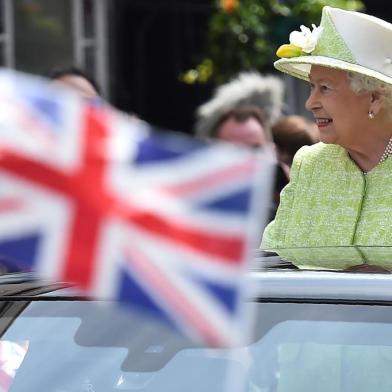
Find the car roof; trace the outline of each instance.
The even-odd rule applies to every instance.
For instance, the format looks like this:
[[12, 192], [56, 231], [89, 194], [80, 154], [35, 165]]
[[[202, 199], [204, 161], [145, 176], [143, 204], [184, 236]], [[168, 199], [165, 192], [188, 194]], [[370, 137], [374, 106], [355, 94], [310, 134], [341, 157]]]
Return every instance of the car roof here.
[[[309, 270], [299, 269], [294, 265], [276, 254], [258, 249], [253, 252], [252, 270], [248, 276], [249, 282], [250, 298], [263, 301], [294, 302], [346, 302], [355, 303], [370, 302], [374, 303], [381, 302], [392, 302], [392, 274], [387, 273], [355, 272], [314, 269]], [[383, 247], [392, 257], [392, 248]], [[307, 248], [310, 252], [323, 248]], [[334, 251], [340, 248], [330, 247]], [[338, 251], [332, 254], [339, 254]]]
[[70, 285], [62, 282], [54, 282], [41, 279], [33, 273], [15, 272], [16, 273], [11, 273], [0, 275], [0, 298], [5, 297], [9, 298], [10, 297], [34, 297], [47, 294], [64, 296], [63, 291], [67, 296], [76, 294], [72, 291], [69, 293], [66, 291]]
[[267, 268], [253, 271], [248, 275], [249, 283], [249, 296], [253, 299], [276, 301], [290, 301], [294, 302], [299, 301], [333, 302], [392, 302], [392, 274], [363, 273], [320, 271], [276, 269]]
[[[290, 264], [277, 258], [268, 258], [268, 262], [264, 260], [255, 264], [253, 270], [247, 274], [247, 297], [253, 300], [284, 302], [357, 302], [392, 302], [392, 274], [360, 273], [346, 272], [299, 270]], [[36, 274], [32, 273], [20, 272], [0, 275], [0, 297], [34, 297], [38, 296], [53, 297], [79, 297], [84, 300], [82, 293], [65, 283], [61, 282], [52, 282], [38, 278]]]

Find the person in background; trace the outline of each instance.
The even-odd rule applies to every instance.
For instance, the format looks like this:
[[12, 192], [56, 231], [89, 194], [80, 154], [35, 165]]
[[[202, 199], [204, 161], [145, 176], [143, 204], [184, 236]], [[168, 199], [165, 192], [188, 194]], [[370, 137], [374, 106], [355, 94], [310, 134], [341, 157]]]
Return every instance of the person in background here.
[[[283, 104], [283, 95], [284, 91], [283, 84], [279, 78], [270, 75], [264, 76], [254, 72], [246, 72], [240, 74], [234, 79], [218, 88], [211, 99], [197, 109], [197, 119], [195, 127], [195, 132], [198, 137], [211, 140], [218, 139], [252, 148], [261, 148], [267, 145], [272, 145], [271, 126], [281, 115]], [[279, 173], [280, 169], [277, 164], [276, 171], [276, 178], [273, 188], [273, 195], [270, 205], [268, 222], [274, 218], [278, 205], [278, 199], [275, 195], [280, 192]]]
[[223, 112], [221, 116], [214, 125], [211, 131], [211, 137], [226, 141], [243, 145], [250, 147], [258, 148], [272, 142], [271, 132], [269, 128], [265, 126], [265, 122], [261, 110], [255, 106], [240, 106], [242, 107], [233, 108]]
[[99, 100], [100, 96], [100, 90], [97, 84], [93, 78], [84, 71], [76, 67], [70, 67], [68, 68], [58, 69], [54, 70], [50, 73], [49, 77], [54, 85], [70, 88], [76, 92], [82, 97], [89, 100]]
[[313, 145], [319, 141], [319, 135], [318, 128], [315, 122], [311, 121], [304, 117], [299, 115], [290, 115], [280, 118], [272, 127], [272, 136], [277, 150], [278, 160], [286, 167], [285, 171], [289, 172], [294, 157], [297, 151], [302, 147], [306, 145]]
[[[290, 33], [290, 43], [279, 48], [277, 54], [281, 59], [274, 64], [277, 69], [310, 82], [310, 94], [305, 106], [313, 115], [319, 129], [321, 143], [301, 148], [296, 154], [292, 165], [289, 185], [282, 191], [280, 204], [275, 220], [268, 225], [264, 232], [262, 243], [262, 249], [275, 250], [301, 268], [317, 268], [362, 270], [383, 271], [392, 271], [391, 253], [385, 247], [392, 245], [392, 52], [390, 43], [392, 39], [392, 25], [380, 19], [362, 13], [343, 10], [326, 6], [323, 10], [320, 27], [313, 26], [312, 31], [304, 26], [298, 31]], [[307, 248], [317, 249], [309, 255], [301, 251]], [[331, 254], [331, 247], [339, 247]]]
[[255, 72], [244, 72], [239, 74], [236, 78], [218, 87], [215, 91], [211, 99], [200, 106], [196, 111], [195, 134], [201, 138], [210, 138], [215, 131], [217, 124], [221, 122], [222, 117], [226, 116], [227, 112], [231, 110], [243, 107], [247, 108], [252, 107], [260, 112], [257, 116], [262, 118], [262, 125], [266, 133], [269, 133], [271, 125], [281, 116], [283, 104], [284, 86], [280, 79], [270, 75], [264, 76]]
[[279, 164], [276, 174], [276, 179], [274, 196], [275, 204], [279, 206], [280, 200], [280, 194], [283, 188], [288, 184], [290, 177], [290, 171], [293, 159], [297, 151], [302, 147], [306, 145], [313, 145], [319, 141], [318, 129], [316, 123], [311, 121], [304, 117], [299, 115], [289, 115], [281, 118], [271, 127], [273, 141], [276, 147], [277, 159]]

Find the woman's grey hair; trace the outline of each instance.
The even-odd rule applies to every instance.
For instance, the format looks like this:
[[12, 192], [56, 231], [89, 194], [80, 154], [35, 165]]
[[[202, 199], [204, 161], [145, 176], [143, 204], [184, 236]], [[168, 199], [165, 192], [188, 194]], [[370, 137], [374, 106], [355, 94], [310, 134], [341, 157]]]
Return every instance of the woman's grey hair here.
[[212, 98], [197, 109], [196, 114], [195, 134], [200, 137], [205, 138], [211, 137], [214, 127], [218, 123], [220, 118], [229, 110], [236, 108], [247, 106], [255, 106], [262, 110], [265, 122], [265, 126], [269, 127], [281, 116], [282, 112], [284, 93], [284, 84], [282, 80], [277, 77], [270, 75], [262, 75], [256, 72], [243, 72], [230, 81], [216, 89]]
[[389, 85], [381, 81], [358, 73], [348, 72], [348, 76], [350, 83], [351, 88], [355, 93], [366, 92], [372, 92], [377, 91], [381, 93], [385, 97], [386, 103], [386, 108], [390, 116], [392, 117], [392, 86]]

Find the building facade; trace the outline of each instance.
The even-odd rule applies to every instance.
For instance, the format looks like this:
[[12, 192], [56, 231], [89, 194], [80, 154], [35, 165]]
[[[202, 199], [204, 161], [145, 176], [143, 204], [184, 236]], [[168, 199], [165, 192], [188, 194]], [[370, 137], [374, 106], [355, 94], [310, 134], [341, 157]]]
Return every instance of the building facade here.
[[[192, 132], [195, 108], [211, 97], [212, 85], [186, 85], [179, 80], [180, 74], [198, 63], [197, 54], [202, 52], [207, 42], [206, 32], [208, 21], [214, 6], [214, 0], [0, 0], [0, 65], [35, 74], [46, 75], [53, 69], [76, 65], [86, 70], [95, 78], [106, 98], [115, 106], [124, 111], [135, 113], [147, 121], [160, 127], [187, 132]], [[305, 114], [304, 102], [309, 90], [305, 84], [287, 76], [285, 80], [287, 88], [287, 105], [290, 112]], [[388, 20], [392, 19], [386, 12], [384, 2], [374, 0], [367, 2], [367, 11]]]
[[106, 0], [0, 0], [0, 61], [2, 66], [11, 68], [35, 74], [46, 75], [53, 69], [73, 65], [77, 65], [85, 69], [92, 74], [99, 83], [105, 95], [109, 95], [107, 44], [108, 33], [107, 22], [108, 6]]
[[[194, 64], [194, 54], [204, 41], [202, 30], [207, 20], [212, 4], [210, 0], [30, 0], [0, 0], [0, 65], [33, 74], [47, 75], [54, 69], [75, 65], [84, 69], [94, 77], [106, 98], [113, 104], [122, 110], [135, 113], [157, 126], [191, 132], [193, 109], [207, 96], [208, 88], [188, 87], [179, 81], [179, 74]], [[200, 96], [200, 91], [205, 91], [204, 96]]]

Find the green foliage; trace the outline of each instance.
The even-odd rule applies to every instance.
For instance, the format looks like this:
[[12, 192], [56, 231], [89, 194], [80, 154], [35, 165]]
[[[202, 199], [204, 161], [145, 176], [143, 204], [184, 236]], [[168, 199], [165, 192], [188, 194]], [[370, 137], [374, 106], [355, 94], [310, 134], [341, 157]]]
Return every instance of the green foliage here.
[[269, 72], [272, 68], [272, 64], [276, 58], [275, 52], [280, 45], [288, 42], [289, 33], [294, 30], [299, 30], [299, 26], [303, 24], [310, 27], [312, 23], [319, 25], [322, 8], [326, 5], [351, 10], [364, 10], [364, 5], [362, 1], [352, 0], [257, 0], [238, 0], [235, 7], [229, 10], [224, 8], [224, 0], [216, 1], [215, 10], [210, 18], [205, 52], [200, 55], [200, 62], [195, 68], [187, 71], [180, 77], [182, 81], [189, 84], [211, 82], [218, 84], [224, 83], [240, 71], [256, 70], [262, 72]]

